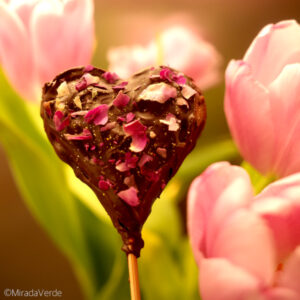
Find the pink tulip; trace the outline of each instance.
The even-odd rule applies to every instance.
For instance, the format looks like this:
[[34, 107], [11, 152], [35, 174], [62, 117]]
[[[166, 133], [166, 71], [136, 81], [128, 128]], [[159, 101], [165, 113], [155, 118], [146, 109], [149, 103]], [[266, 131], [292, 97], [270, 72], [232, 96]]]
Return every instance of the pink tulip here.
[[225, 108], [226, 115], [231, 132], [244, 158], [263, 174], [271, 174], [282, 177], [300, 171], [300, 85], [300, 25], [295, 21], [284, 21], [277, 24], [264, 27], [252, 43], [242, 60], [238, 61], [232, 60], [229, 64], [226, 71], [226, 85]]
[[118, 47], [109, 50], [108, 54], [109, 66], [110, 71], [117, 73], [120, 77], [125, 78], [129, 77], [134, 73], [144, 68], [158, 64], [166, 65], [181, 71], [193, 78], [200, 87], [205, 89], [215, 84], [219, 79], [219, 69], [221, 60], [220, 56], [216, 50], [211, 44], [204, 40], [202, 36], [185, 26], [173, 26], [161, 32], [158, 40], [154, 39], [144, 46], [140, 45]]
[[193, 181], [188, 194], [188, 230], [194, 255], [199, 267], [199, 288], [203, 300], [242, 300], [246, 299], [259, 300], [292, 300], [300, 299], [300, 172], [280, 180], [270, 185], [258, 195], [254, 197], [249, 177], [242, 167], [232, 166], [226, 162], [220, 162], [212, 165], [200, 176]]
[[93, 9], [93, 0], [72, 0], [68, 1], [46, 0], [9, 0], [7, 1], [0, 1], [0, 65], [4, 70], [12, 85], [23, 97], [29, 100], [39, 100], [42, 85], [64, 70], [75, 66], [89, 64], [93, 48], [94, 36]]

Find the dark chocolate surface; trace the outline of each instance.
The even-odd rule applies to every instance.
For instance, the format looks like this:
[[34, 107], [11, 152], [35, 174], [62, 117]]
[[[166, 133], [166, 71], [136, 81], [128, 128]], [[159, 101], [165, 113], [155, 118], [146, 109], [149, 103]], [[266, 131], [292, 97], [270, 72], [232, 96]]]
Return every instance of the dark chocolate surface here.
[[204, 98], [191, 79], [171, 69], [161, 66], [144, 70], [132, 76], [127, 83], [108, 72], [92, 67], [71, 69], [57, 76], [52, 82], [45, 84], [41, 106], [41, 115], [44, 121], [45, 130], [58, 156], [73, 168], [76, 176], [91, 187], [110, 216], [114, 225], [122, 237], [124, 243], [123, 250], [127, 253], [133, 253], [138, 257], [144, 244], [141, 235], [141, 229], [151, 211], [152, 204], [160, 194], [164, 187], [176, 172], [186, 156], [194, 147], [197, 139], [203, 128], [206, 116]]

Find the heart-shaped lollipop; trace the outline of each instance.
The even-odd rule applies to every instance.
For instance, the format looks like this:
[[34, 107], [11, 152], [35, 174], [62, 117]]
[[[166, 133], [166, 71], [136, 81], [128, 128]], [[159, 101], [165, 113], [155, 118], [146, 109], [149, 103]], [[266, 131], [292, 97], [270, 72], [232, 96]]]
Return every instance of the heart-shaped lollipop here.
[[119, 79], [116, 74], [89, 66], [85, 68], [77, 68], [66, 71], [44, 86], [41, 113], [47, 135], [59, 157], [73, 168], [76, 175], [84, 182], [91, 187], [110, 216], [114, 225], [122, 237], [124, 243], [123, 250], [138, 257], [143, 244], [141, 229], [149, 214], [153, 203], [170, 179], [176, 172], [186, 156], [194, 147], [197, 139], [204, 125], [206, 117], [204, 99], [200, 92], [191, 79], [167, 67], [149, 68], [134, 75], [126, 82]]

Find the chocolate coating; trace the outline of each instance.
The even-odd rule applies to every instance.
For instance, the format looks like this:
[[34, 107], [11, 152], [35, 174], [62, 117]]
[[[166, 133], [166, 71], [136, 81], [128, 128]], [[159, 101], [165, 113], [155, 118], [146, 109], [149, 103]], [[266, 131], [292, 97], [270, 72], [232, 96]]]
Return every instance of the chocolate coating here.
[[[194, 147], [197, 139], [205, 124], [206, 114], [204, 99], [200, 91], [189, 77], [180, 75], [174, 70], [162, 66], [157, 68], [146, 69], [132, 76], [126, 85], [122, 80], [108, 77], [109, 73], [97, 68], [74, 68], [59, 75], [51, 82], [44, 84], [41, 111], [46, 133], [58, 156], [72, 167], [77, 177], [91, 187], [106, 210], [124, 242], [123, 249], [126, 253], [132, 253], [138, 257], [144, 244], [141, 235], [141, 229], [150, 213], [153, 202], [159, 196], [167, 182], [172, 178], [187, 155]], [[131, 199], [124, 198], [122, 191], [126, 191]], [[135, 138], [139, 146], [134, 148], [133, 142]], [[127, 128], [132, 125], [134, 134]], [[164, 71], [170, 72], [165, 77]], [[115, 100], [118, 95], [120, 103]], [[101, 112], [95, 111], [100, 107]]]

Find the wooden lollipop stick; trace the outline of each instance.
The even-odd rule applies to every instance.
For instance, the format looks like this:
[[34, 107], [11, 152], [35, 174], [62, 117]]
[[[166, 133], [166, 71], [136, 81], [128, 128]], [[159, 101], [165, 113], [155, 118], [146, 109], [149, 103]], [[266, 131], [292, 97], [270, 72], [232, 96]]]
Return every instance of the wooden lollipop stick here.
[[131, 300], [139, 300], [141, 299], [140, 295], [140, 291], [138, 273], [138, 268], [137, 259], [135, 255], [130, 253], [129, 255], [128, 253], [128, 258], [129, 278], [131, 295]]

